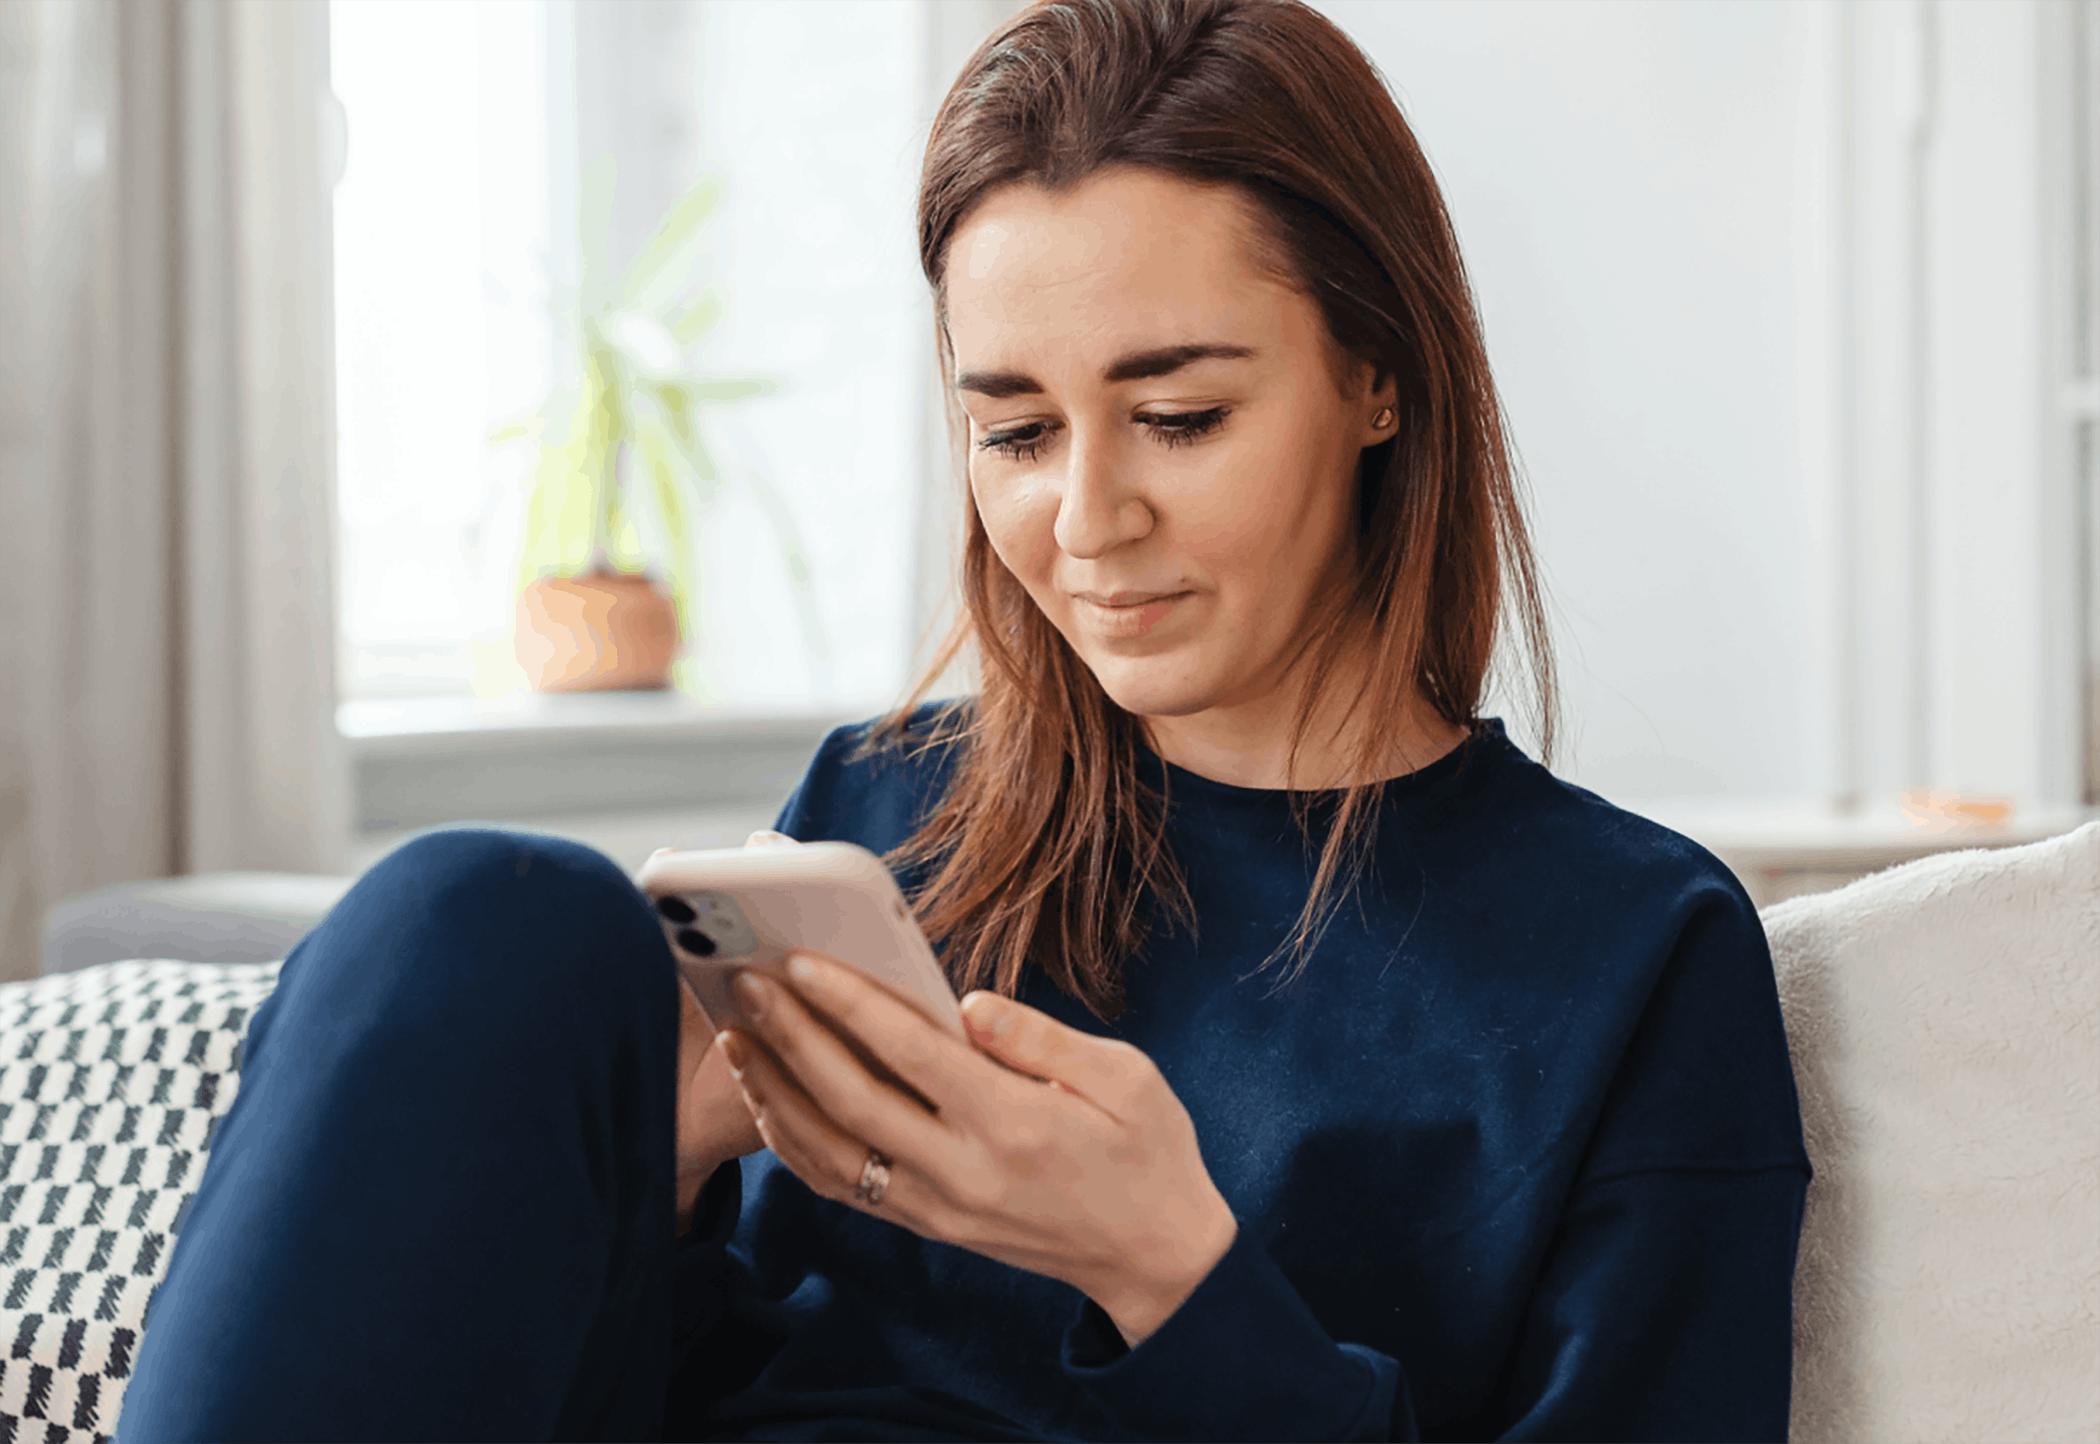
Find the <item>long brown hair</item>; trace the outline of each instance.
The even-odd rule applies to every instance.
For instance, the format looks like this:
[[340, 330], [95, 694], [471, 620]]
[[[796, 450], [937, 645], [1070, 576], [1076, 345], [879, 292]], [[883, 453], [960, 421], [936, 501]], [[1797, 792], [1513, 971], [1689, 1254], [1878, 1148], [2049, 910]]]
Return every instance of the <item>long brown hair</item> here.
[[[1500, 632], [1513, 621], [1533, 677], [1541, 749], [1550, 759], [1557, 701], [1546, 624], [1505, 432], [1456, 239], [1428, 164], [1377, 70], [1339, 28], [1299, 0], [1038, 0], [999, 28], [967, 62], [932, 123], [917, 206], [921, 263], [931, 288], [952, 455], [967, 429], [955, 396], [944, 281], [946, 253], [961, 219], [993, 188], [1024, 181], [1060, 195], [1105, 166], [1134, 164], [1196, 184], [1230, 186], [1253, 204], [1260, 263], [1318, 304], [1338, 356], [1363, 358], [1397, 379], [1401, 424], [1395, 438], [1363, 451], [1355, 577], [1305, 640], [1309, 684], [1291, 736], [1290, 767], [1351, 641], [1372, 639], [1344, 715], [1403, 716], [1419, 696], [1451, 725], [1474, 726]], [[869, 737], [870, 747], [902, 744], [914, 708], [956, 656], [974, 645], [980, 684], [974, 701], [941, 710], [920, 743], [961, 747], [948, 790], [921, 829], [890, 855], [892, 865], [926, 871], [913, 903], [959, 990], [988, 986], [1012, 996], [1031, 962], [1102, 1019], [1121, 1011], [1121, 969], [1156, 927], [1193, 923], [1185, 882], [1164, 841], [1165, 799], [1141, 780], [1141, 722], [1116, 705], [996, 555], [973, 502], [969, 502], [959, 619], [907, 701]], [[1335, 794], [1293, 793], [1300, 824], [1331, 813], [1309, 898], [1277, 957], [1294, 954], [1293, 978], [1368, 860], [1390, 737], [1365, 726], [1349, 785]]]

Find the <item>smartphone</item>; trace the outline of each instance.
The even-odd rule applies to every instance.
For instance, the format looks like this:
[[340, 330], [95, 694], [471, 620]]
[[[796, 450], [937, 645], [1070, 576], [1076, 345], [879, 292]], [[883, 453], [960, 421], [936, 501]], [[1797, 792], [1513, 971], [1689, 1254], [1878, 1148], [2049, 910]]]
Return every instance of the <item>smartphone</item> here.
[[736, 971], [749, 965], [774, 969], [796, 948], [821, 952], [867, 974], [959, 1036], [967, 1038], [956, 997], [890, 871], [874, 853], [855, 844], [829, 841], [795, 845], [657, 852], [642, 866], [635, 882], [650, 899], [686, 983], [714, 1027], [750, 1027], [730, 986]]

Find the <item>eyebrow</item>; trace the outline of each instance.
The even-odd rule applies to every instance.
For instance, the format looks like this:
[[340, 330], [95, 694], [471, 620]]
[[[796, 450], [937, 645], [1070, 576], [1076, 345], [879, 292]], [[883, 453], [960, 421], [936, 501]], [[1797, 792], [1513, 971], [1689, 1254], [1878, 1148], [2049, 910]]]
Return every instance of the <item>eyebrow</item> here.
[[[1202, 359], [1247, 359], [1257, 354], [1253, 347], [1227, 343], [1192, 343], [1132, 352], [1116, 359], [1101, 372], [1103, 381], [1112, 384], [1167, 375]], [[971, 371], [960, 374], [954, 386], [958, 392], [973, 392], [995, 399], [1043, 393], [1043, 386], [1032, 377], [1016, 371]]]

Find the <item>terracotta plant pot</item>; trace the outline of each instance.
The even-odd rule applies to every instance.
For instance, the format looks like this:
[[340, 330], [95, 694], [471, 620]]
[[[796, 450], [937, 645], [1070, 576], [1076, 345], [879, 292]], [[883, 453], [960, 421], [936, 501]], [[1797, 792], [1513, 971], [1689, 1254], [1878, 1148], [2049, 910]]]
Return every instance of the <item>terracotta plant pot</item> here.
[[516, 639], [517, 658], [534, 689], [545, 692], [666, 688], [679, 637], [673, 600], [650, 578], [601, 570], [581, 577], [543, 577], [529, 584], [520, 595]]

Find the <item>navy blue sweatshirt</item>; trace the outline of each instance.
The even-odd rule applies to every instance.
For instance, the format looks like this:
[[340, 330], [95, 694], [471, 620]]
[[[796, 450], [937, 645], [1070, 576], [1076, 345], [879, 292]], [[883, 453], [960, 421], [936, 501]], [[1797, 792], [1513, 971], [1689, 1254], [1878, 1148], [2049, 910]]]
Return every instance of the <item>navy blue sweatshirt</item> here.
[[[1386, 787], [1372, 873], [1336, 915], [1299, 982], [1276, 992], [1277, 969], [1247, 978], [1282, 941], [1306, 901], [1313, 864], [1284, 793], [1222, 784], [1142, 754], [1149, 781], [1167, 791], [1169, 840], [1190, 884], [1199, 926], [1163, 936], [1125, 968], [1126, 1012], [1107, 1025], [1036, 976], [1021, 998], [1075, 1027], [1132, 1042], [1152, 1058], [1192, 1116], [1206, 1165], [1240, 1224], [1235, 1244], [1183, 1305], [1133, 1350], [1080, 1292], [818, 1198], [766, 1152], [717, 1174], [678, 1253], [680, 1379], [667, 1422], [691, 1437], [1089, 1439], [1784, 1439], [1789, 1421], [1792, 1276], [1809, 1166], [1767, 943], [1752, 905], [1725, 867], [1694, 843], [1551, 776], [1489, 720], [1451, 754]], [[905, 839], [940, 797], [953, 752], [850, 760], [860, 727], [828, 738], [778, 822], [791, 837], [852, 840], [881, 853]]]

